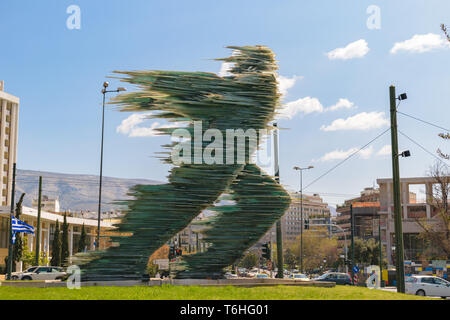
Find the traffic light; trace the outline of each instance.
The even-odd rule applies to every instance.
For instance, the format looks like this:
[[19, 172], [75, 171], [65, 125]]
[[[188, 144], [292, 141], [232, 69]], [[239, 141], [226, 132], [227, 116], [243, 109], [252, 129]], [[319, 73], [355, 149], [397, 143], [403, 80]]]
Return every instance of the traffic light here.
[[271, 258], [271, 251], [269, 243], [266, 243], [262, 245], [262, 257], [268, 260], [272, 259]]
[[309, 219], [305, 219], [304, 222], [304, 229], [307, 230], [309, 229]]
[[177, 257], [182, 255], [182, 249], [176, 249], [176, 257]]
[[174, 246], [170, 246], [169, 251], [169, 260], [171, 260], [175, 258], [176, 257], [175, 255], [176, 251], [175, 253], [175, 248]]

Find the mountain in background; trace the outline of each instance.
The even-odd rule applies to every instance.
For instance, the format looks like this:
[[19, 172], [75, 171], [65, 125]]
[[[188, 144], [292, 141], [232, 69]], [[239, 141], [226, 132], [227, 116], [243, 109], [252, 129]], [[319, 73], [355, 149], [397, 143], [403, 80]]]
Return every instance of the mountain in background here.
[[[42, 196], [47, 196], [51, 199], [57, 198], [60, 203], [60, 210], [83, 211], [92, 211], [97, 212], [98, 208], [99, 176], [94, 175], [68, 174], [26, 170], [17, 170], [16, 177], [16, 192], [15, 199], [17, 201], [22, 193], [26, 193], [23, 204], [25, 206], [32, 207], [32, 200], [38, 198], [39, 180], [39, 176], [42, 176]], [[127, 195], [130, 187], [139, 184], [153, 185], [164, 183], [159, 181], [144, 179], [128, 179], [108, 177], [103, 177], [102, 182], [102, 212], [109, 211], [120, 210], [120, 207], [112, 202], [129, 199], [132, 198]]]

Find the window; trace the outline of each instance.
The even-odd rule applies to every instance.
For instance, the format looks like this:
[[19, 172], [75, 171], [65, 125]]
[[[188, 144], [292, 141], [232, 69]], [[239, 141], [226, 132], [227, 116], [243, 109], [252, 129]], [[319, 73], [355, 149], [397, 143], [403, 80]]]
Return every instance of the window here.
[[446, 281], [436, 277], [437, 278], [433, 278], [435, 284], [446, 286], [447, 286], [448, 282], [446, 282]]
[[425, 277], [421, 279], [421, 283], [433, 284], [434, 282], [432, 277]]

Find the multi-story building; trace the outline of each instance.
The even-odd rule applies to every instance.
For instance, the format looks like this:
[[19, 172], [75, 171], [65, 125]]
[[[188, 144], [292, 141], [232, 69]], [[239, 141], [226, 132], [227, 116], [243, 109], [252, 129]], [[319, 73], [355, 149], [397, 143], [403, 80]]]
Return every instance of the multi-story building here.
[[13, 164], [16, 163], [17, 151], [18, 128], [19, 106], [19, 98], [5, 92], [4, 89], [4, 81], [0, 81], [0, 156], [1, 160], [0, 175], [0, 182], [2, 186], [1, 201], [1, 206], [9, 206], [11, 202], [12, 182], [12, 176]]
[[346, 200], [343, 205], [337, 206], [336, 210], [338, 214], [336, 218], [336, 224], [345, 231], [341, 232], [338, 232], [339, 238], [339, 242], [343, 245], [342, 241], [350, 239], [351, 233], [351, 213], [353, 213], [355, 226], [354, 227], [354, 236], [365, 239], [374, 238], [378, 238], [378, 226], [379, 218], [378, 213], [380, 206], [379, 200], [380, 194], [379, 189], [370, 187], [365, 189], [361, 192], [360, 196], [352, 199]]
[[[402, 225], [405, 260], [411, 260], [418, 259], [420, 255], [427, 247], [423, 240], [418, 236], [423, 230], [417, 222], [417, 219], [424, 219], [426, 224], [438, 228], [439, 219], [436, 215], [437, 211], [434, 205], [433, 192], [433, 186], [436, 182], [435, 178], [431, 177], [419, 177], [415, 178], [404, 178], [400, 179], [400, 191], [402, 219]], [[380, 200], [381, 234], [382, 242], [385, 246], [389, 263], [393, 265], [395, 253], [395, 241], [394, 237], [395, 231], [394, 220], [393, 187], [392, 179], [377, 179], [380, 189]], [[424, 194], [423, 199], [410, 191], [410, 187], [419, 187], [419, 192]]]
[[[301, 234], [301, 208], [303, 205], [303, 225], [305, 229], [305, 220], [308, 220], [309, 225], [331, 224], [331, 213], [327, 203], [325, 203], [318, 193], [311, 195], [303, 194], [303, 204], [302, 206], [301, 195], [299, 192], [294, 192], [290, 193], [291, 197], [291, 204], [281, 219], [281, 223], [283, 243], [296, 240]], [[276, 243], [276, 226], [274, 225], [265, 236], [260, 239], [256, 246], [260, 246], [262, 243], [269, 242]]]
[[[41, 201], [41, 210], [42, 210], [55, 213], [60, 212], [60, 207], [59, 200], [57, 199], [51, 199], [47, 196], [43, 194]], [[38, 208], [38, 199], [33, 199], [32, 202], [32, 207], [34, 208]]]

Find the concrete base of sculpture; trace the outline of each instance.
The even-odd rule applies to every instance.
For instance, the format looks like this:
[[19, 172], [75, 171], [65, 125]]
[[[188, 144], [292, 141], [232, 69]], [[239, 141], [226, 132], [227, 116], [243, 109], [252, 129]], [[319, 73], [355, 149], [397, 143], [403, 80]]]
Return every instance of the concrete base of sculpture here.
[[[213, 286], [217, 287], [226, 286], [249, 287], [274, 286], [282, 285], [307, 287], [311, 286], [316, 287], [335, 287], [335, 282], [309, 281], [304, 281], [292, 279], [271, 279], [264, 278], [250, 279], [246, 278], [230, 279], [209, 280], [195, 279], [159, 279], [153, 278], [148, 281], [95, 281], [81, 282], [81, 287], [104, 286], [130, 287], [133, 286], [158, 286], [165, 285], [188, 286], [200, 286], [204, 287]], [[0, 286], [29, 287], [37, 287], [41, 288], [54, 287], [66, 287], [68, 283], [59, 281], [5, 281], [0, 282]]]

